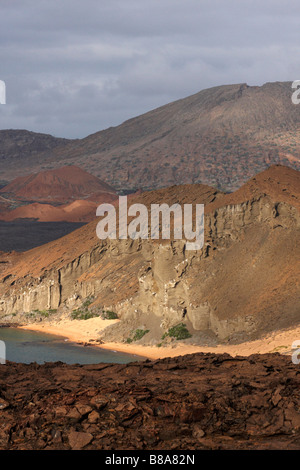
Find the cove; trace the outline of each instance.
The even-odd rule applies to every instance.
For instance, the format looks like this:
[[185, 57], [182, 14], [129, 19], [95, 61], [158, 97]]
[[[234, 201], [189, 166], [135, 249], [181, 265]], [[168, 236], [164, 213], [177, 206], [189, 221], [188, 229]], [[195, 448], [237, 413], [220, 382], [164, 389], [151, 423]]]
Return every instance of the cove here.
[[147, 359], [140, 356], [119, 352], [102, 349], [98, 347], [78, 345], [69, 341], [65, 341], [62, 337], [50, 334], [9, 327], [0, 329], [0, 340], [5, 341], [6, 351], [6, 360], [19, 363], [30, 363], [34, 362], [41, 364], [48, 362], [63, 362], [69, 364], [86, 364], [109, 363], [119, 363], [124, 364]]

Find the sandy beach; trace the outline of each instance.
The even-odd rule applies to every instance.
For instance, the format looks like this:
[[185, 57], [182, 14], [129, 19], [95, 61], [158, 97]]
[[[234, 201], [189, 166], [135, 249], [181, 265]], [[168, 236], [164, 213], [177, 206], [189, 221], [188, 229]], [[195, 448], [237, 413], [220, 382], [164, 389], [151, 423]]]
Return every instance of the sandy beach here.
[[287, 354], [291, 353], [291, 347], [293, 342], [300, 339], [300, 327], [282, 331], [275, 332], [262, 339], [247, 342], [237, 345], [219, 345], [215, 347], [206, 347], [187, 345], [179, 342], [175, 345], [162, 347], [112, 342], [108, 342], [104, 344], [100, 344], [96, 342], [102, 329], [120, 320], [103, 320], [99, 318], [92, 318], [87, 320], [63, 320], [55, 322], [39, 323], [28, 324], [22, 328], [61, 336], [70, 341], [78, 343], [90, 344], [105, 349], [143, 356], [152, 359], [157, 359], [167, 357], [172, 357], [199, 352], [210, 353], [227, 353], [233, 356], [241, 355], [246, 356], [257, 353], [261, 354], [266, 353], [277, 352]]

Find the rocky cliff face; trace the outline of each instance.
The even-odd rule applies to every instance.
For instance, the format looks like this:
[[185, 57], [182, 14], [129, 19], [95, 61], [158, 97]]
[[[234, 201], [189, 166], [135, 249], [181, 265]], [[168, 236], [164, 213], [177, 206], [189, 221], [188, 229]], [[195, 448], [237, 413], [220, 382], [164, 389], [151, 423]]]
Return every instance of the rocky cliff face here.
[[[220, 341], [238, 334], [256, 336], [261, 328], [271, 327], [271, 323], [263, 325], [260, 316], [262, 305], [251, 308], [247, 305], [251, 298], [251, 290], [255, 287], [252, 282], [249, 286], [250, 274], [244, 275], [251, 265], [242, 270], [245, 278], [237, 279], [230, 285], [230, 281], [224, 293], [224, 302], [217, 304], [211, 292], [224, 289], [224, 283], [223, 254], [229, 252], [236, 258], [240, 258], [240, 265], [246, 260], [242, 253], [245, 247], [255, 243], [262, 244], [260, 256], [264, 259], [272, 253], [276, 262], [278, 243], [276, 229], [285, 232], [286, 240], [291, 242], [296, 231], [299, 238], [300, 219], [299, 214], [293, 207], [286, 204], [273, 204], [267, 196], [240, 205], [224, 207], [205, 217], [206, 241], [204, 249], [198, 252], [185, 251], [185, 242], [175, 242], [154, 246], [151, 253], [151, 259], [145, 262], [138, 275], [138, 291], [134, 297], [113, 306], [122, 318], [130, 320], [134, 317], [136, 322], [143, 318], [146, 329], [151, 327], [147, 319], [156, 316], [163, 331], [184, 320], [194, 332], [213, 333]], [[246, 296], [242, 309], [238, 311], [239, 301], [233, 302], [231, 289], [238, 289], [240, 295]], [[287, 310], [283, 323], [294, 323], [300, 315]], [[234, 277], [234, 268], [239, 269], [238, 262], [227, 259], [227, 270], [232, 271], [231, 281]], [[263, 291], [267, 287], [264, 277], [259, 270], [257, 275], [263, 283], [259, 290]], [[258, 241], [253, 238], [253, 233], [258, 234]], [[224, 306], [225, 302], [231, 304], [229, 308]], [[299, 273], [299, 263], [295, 272]], [[269, 255], [263, 252], [269, 249]], [[264, 264], [259, 259], [257, 263]], [[296, 300], [298, 294], [294, 292]], [[272, 316], [269, 310], [270, 321]]]
[[[256, 337], [275, 328], [287, 327], [299, 322], [300, 236], [300, 214], [298, 209], [285, 201], [276, 200], [265, 193], [243, 202], [218, 207], [212, 210], [207, 205], [205, 217], [205, 245], [201, 251], [187, 251], [183, 240], [160, 241], [144, 240], [96, 240], [95, 224], [90, 225], [86, 242], [70, 256], [68, 245], [75, 241], [65, 236], [59, 253], [53, 256], [54, 262], [47, 265], [46, 253], [56, 249], [55, 241], [43, 250], [33, 250], [24, 255], [20, 262], [3, 268], [1, 288], [0, 309], [2, 317], [18, 312], [51, 309], [71, 310], [80, 307], [86, 298], [93, 298], [92, 308], [114, 310], [122, 321], [105, 330], [103, 339], [126, 340], [130, 331], [139, 328], [149, 330], [147, 342], [154, 343], [173, 325], [184, 322], [192, 334], [193, 341], [212, 341], [240, 340]], [[21, 262], [33, 265], [22, 276]], [[85, 227], [71, 235], [81, 241]], [[37, 269], [35, 263], [41, 260], [44, 267]]]

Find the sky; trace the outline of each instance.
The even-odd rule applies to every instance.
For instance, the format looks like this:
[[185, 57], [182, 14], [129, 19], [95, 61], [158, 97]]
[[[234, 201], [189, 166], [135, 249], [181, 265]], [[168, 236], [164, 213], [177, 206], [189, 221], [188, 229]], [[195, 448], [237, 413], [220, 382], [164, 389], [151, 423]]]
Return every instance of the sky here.
[[224, 84], [243, 83], [258, 85], [272, 81], [292, 81], [300, 79], [300, 4], [298, 0], [164, 0], [0, 0], [0, 79], [6, 83], [6, 104], [0, 104], [0, 129], [23, 129], [50, 134], [57, 137], [80, 138], [109, 127], [173, 101], [198, 92], [203, 89]]

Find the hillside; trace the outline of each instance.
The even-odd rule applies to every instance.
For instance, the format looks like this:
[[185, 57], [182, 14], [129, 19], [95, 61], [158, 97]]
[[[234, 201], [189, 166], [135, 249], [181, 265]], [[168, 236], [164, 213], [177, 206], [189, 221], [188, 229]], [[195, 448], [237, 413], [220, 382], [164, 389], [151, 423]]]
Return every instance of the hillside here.
[[170, 327], [184, 321], [193, 337], [188, 340], [194, 344], [214, 344], [218, 342], [239, 342], [257, 338], [269, 332], [299, 324], [300, 278], [300, 172], [281, 166], [272, 167], [253, 178], [232, 195], [226, 195], [204, 185], [185, 185], [144, 193], [132, 198], [132, 202], [155, 203], [205, 203], [205, 247], [198, 251], [184, 251], [185, 241], [151, 240], [99, 240], [96, 235], [96, 220], [63, 238], [18, 255], [12, 254], [2, 255], [0, 293], [0, 317], [12, 321], [11, 313], [18, 313], [20, 321], [35, 310], [54, 309], [67, 313], [79, 308], [88, 300], [95, 311], [106, 309], [116, 312], [122, 321], [105, 330], [102, 341], [125, 341], [136, 328], [150, 330], [143, 339], [146, 344], [157, 344]]
[[[96, 209], [99, 204], [112, 202], [118, 198], [115, 190], [109, 185], [78, 167], [74, 166], [67, 166], [52, 170], [48, 170], [27, 176], [22, 177], [18, 177], [0, 190], [0, 221], [8, 222], [18, 220], [25, 219], [43, 222], [73, 222], [78, 223], [89, 222], [95, 219], [96, 213]], [[3, 242], [0, 236], [0, 247]], [[28, 223], [25, 229], [29, 227]]]
[[[35, 203], [20, 207], [2, 214], [0, 214], [0, 220], [8, 222], [23, 219], [29, 219], [36, 220], [40, 222], [56, 222], [60, 221], [69, 222], [89, 222], [95, 219], [96, 215], [96, 211], [98, 204], [91, 201], [81, 200], [77, 200], [62, 207], [56, 207], [49, 204], [41, 204]], [[109, 202], [106, 197], [104, 202]]]
[[38, 201], [45, 202], [66, 203], [76, 199], [89, 197], [96, 193], [102, 193], [115, 194], [115, 190], [111, 186], [100, 180], [96, 177], [76, 166], [71, 165], [52, 170], [48, 170], [22, 177], [18, 177], [7, 185], [0, 189], [0, 194], [8, 199], [13, 199], [21, 201]]
[[27, 161], [28, 159], [35, 163], [40, 172], [43, 168], [43, 159], [41, 155], [48, 151], [52, 151], [56, 147], [66, 145], [70, 140], [61, 138], [57, 138], [50, 135], [32, 132], [25, 130], [18, 130], [11, 129], [7, 130], [0, 130], [0, 149], [1, 175], [1, 185], [15, 178], [16, 169], [19, 167], [19, 174], [22, 174], [27, 166]]
[[[106, 181], [118, 190], [143, 188], [149, 190], [173, 185], [196, 183], [206, 184], [230, 192], [235, 191], [250, 178], [274, 164], [281, 164], [296, 169], [300, 169], [300, 108], [291, 102], [292, 91], [291, 82], [275, 82], [257, 86], [249, 86], [245, 84], [226, 85], [203, 90], [193, 95], [166, 105], [129, 120], [116, 127], [112, 127], [76, 141], [67, 141], [63, 144], [33, 157], [28, 152], [22, 159], [19, 174], [29, 173], [40, 170], [42, 166], [54, 168], [69, 164], [77, 165], [96, 176]], [[3, 179], [13, 179], [16, 169], [10, 165], [10, 154], [7, 150], [6, 158], [2, 160]]]

